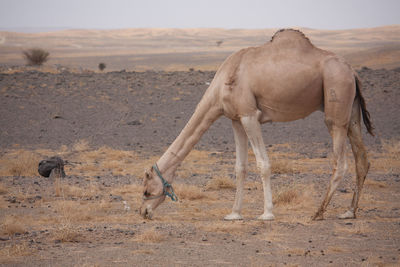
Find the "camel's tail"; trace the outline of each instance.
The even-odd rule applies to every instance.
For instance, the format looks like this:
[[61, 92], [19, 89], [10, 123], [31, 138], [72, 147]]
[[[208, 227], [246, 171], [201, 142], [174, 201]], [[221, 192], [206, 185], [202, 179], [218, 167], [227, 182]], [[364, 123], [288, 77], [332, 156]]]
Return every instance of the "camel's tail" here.
[[361, 82], [358, 77], [359, 76], [355, 75], [356, 87], [356, 97], [358, 97], [362, 114], [363, 121], [367, 129], [368, 133], [374, 136], [373, 130], [374, 130], [370, 117], [370, 114], [366, 108], [366, 104], [364, 99], [362, 95], [361, 88], [362, 87]]

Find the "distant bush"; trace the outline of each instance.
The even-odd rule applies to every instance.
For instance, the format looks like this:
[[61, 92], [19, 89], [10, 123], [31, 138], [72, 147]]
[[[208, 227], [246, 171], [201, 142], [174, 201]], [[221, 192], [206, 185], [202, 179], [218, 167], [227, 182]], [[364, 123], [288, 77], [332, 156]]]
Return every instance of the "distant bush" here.
[[98, 67], [100, 71], [102, 71], [106, 68], [106, 64], [104, 63], [99, 63]]
[[33, 48], [22, 52], [27, 62], [27, 65], [34, 66], [39, 66], [46, 62], [49, 58], [49, 52], [39, 48]]

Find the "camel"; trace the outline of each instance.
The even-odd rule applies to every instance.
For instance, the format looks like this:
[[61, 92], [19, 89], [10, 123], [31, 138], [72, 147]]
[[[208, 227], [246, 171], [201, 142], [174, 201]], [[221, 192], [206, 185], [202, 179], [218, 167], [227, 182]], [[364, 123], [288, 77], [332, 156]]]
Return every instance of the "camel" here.
[[270, 165], [261, 130], [261, 124], [269, 122], [285, 122], [301, 119], [318, 110], [325, 112], [325, 123], [333, 140], [333, 172], [323, 201], [312, 219], [321, 221], [334, 192], [346, 171], [345, 145], [346, 135], [349, 139], [355, 160], [356, 184], [350, 208], [338, 217], [342, 219], [355, 218], [362, 188], [369, 168], [366, 150], [362, 140], [361, 123], [361, 116], [369, 134], [373, 135], [373, 128], [361, 90], [361, 83], [355, 71], [341, 58], [333, 53], [315, 47], [301, 31], [290, 29], [284, 29], [275, 33], [270, 41], [258, 47], [245, 48], [231, 55], [223, 62], [187, 124], [167, 150], [152, 167], [145, 171], [143, 201], [139, 211], [143, 217], [151, 219], [154, 211], [167, 197], [177, 200], [172, 185], [176, 169], [214, 121], [223, 115], [232, 120], [236, 152], [235, 174], [236, 178], [236, 192], [232, 212], [225, 216], [225, 220], [243, 220], [241, 213], [243, 198], [243, 183], [248, 169], [248, 143], [250, 142], [262, 180], [264, 196], [264, 212], [257, 219], [262, 220], [274, 220], [272, 211], [273, 207], [270, 180]]

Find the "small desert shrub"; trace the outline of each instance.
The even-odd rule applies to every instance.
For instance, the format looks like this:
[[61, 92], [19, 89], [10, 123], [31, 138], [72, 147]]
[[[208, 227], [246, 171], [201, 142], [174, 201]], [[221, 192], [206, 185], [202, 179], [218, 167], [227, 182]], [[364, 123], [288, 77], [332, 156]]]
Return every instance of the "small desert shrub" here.
[[219, 176], [212, 178], [206, 185], [206, 189], [209, 190], [228, 189], [232, 189], [236, 188], [236, 186], [233, 180], [227, 177], [223, 176]]
[[104, 63], [99, 63], [98, 67], [100, 71], [102, 71], [106, 68], [106, 64]]
[[39, 66], [46, 62], [47, 61], [49, 56], [49, 52], [39, 48], [33, 48], [25, 51], [23, 51], [23, 55], [27, 62], [27, 65], [34, 66]]
[[158, 243], [166, 239], [165, 238], [159, 231], [158, 231], [154, 228], [150, 228], [152, 229], [145, 230], [143, 233], [139, 234], [135, 241], [139, 242], [154, 243]]

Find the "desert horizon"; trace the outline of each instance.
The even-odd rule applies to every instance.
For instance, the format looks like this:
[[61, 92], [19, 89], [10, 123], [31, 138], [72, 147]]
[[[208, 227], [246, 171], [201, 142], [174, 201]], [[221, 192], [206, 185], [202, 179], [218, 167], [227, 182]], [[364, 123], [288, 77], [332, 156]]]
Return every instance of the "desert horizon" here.
[[[60, 65], [72, 68], [96, 70], [100, 62], [104, 62], [107, 67], [105, 71], [116, 71], [124, 69], [130, 71], [163, 70], [169, 71], [194, 69], [205, 70], [216, 70], [228, 55], [243, 48], [251, 46], [258, 46], [270, 40], [272, 36], [279, 28], [254, 29], [193, 28], [130, 28], [126, 29], [99, 30], [87, 29], [70, 29], [48, 32], [28, 33], [0, 31], [0, 65], [12, 66], [25, 64], [22, 54], [23, 50], [35, 47], [41, 48], [50, 52], [50, 60], [45, 64], [49, 66]], [[332, 51], [345, 58], [354, 68], [358, 69], [364, 66], [375, 69], [384, 68], [391, 69], [400, 67], [400, 25], [390, 25], [380, 27], [343, 30], [321, 30], [308, 28], [292, 27], [303, 32], [315, 46]]]

